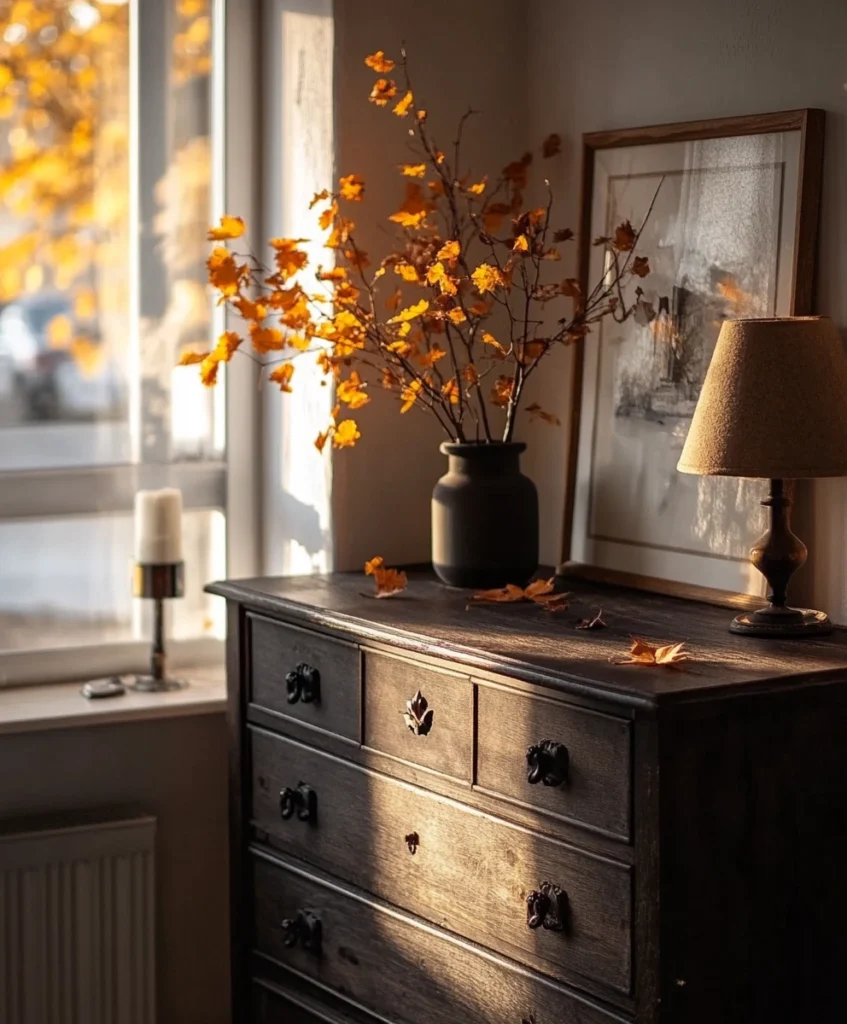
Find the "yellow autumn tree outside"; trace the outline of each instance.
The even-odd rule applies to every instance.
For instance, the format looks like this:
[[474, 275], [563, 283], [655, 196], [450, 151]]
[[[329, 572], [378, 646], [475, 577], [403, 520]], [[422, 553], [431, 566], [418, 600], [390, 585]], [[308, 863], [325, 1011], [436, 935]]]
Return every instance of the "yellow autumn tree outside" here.
[[[581, 343], [601, 318], [627, 319], [641, 294], [626, 295], [629, 284], [649, 274], [648, 260], [636, 253], [641, 229], [623, 222], [610, 237], [594, 240], [606, 253], [604, 277], [585, 293], [577, 280], [556, 273], [562, 246], [573, 240], [573, 232], [556, 223], [550, 186], [542, 205], [527, 203], [532, 168], [560, 153], [561, 138], [551, 133], [536, 152], [527, 152], [493, 176], [471, 175], [462, 164], [462, 138], [469, 115], [462, 118], [449, 149], [441, 149], [425, 107], [416, 97], [404, 51], [397, 62], [379, 50], [364, 60], [375, 75], [369, 101], [395, 118], [410, 142], [413, 157], [396, 169], [404, 198], [389, 220], [397, 231], [393, 249], [375, 264], [357, 242], [355, 217], [365, 208], [366, 182], [355, 172], [341, 177], [336, 188], [321, 191], [312, 199], [317, 231], [325, 234], [326, 265], [310, 267], [303, 239], [277, 238], [270, 241], [274, 264], [268, 268], [252, 254], [237, 251], [245, 226], [240, 217], [227, 215], [208, 234], [214, 245], [206, 265], [220, 302], [230, 305], [245, 321], [244, 332], [227, 331], [212, 349], [184, 351], [182, 364], [198, 363], [204, 384], [215, 385], [221, 365], [246, 349], [283, 391], [292, 390], [297, 359], [314, 358], [334, 384], [337, 404], [331, 421], [314, 442], [321, 451], [329, 441], [338, 449], [355, 444], [361, 433], [352, 412], [369, 402], [374, 387], [395, 394], [401, 415], [418, 408], [435, 417], [451, 441], [511, 442], [525, 386], [547, 355], [557, 347]], [[557, 423], [556, 417], [535, 404], [526, 407], [531, 417]]]
[[[55, 291], [68, 297], [68, 310], [47, 327], [50, 346], [69, 350], [83, 370], [95, 373], [101, 349], [91, 341], [103, 314], [125, 318], [128, 303], [130, 2], [118, 0], [0, 0], [0, 305], [34, 293]], [[175, 0], [172, 75], [175, 85], [210, 72], [211, 28], [209, 0]]]

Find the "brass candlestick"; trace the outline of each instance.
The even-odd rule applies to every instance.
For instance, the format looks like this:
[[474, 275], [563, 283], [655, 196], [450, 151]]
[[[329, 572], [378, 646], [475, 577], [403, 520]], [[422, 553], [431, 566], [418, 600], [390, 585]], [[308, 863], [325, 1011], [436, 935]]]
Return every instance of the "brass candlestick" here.
[[186, 681], [169, 677], [166, 665], [164, 615], [164, 601], [184, 596], [184, 562], [177, 563], [157, 564], [136, 563], [133, 572], [133, 596], [153, 600], [154, 617], [150, 664], [151, 670], [149, 675], [135, 676], [130, 689], [142, 692], [161, 692], [179, 689], [188, 685]]

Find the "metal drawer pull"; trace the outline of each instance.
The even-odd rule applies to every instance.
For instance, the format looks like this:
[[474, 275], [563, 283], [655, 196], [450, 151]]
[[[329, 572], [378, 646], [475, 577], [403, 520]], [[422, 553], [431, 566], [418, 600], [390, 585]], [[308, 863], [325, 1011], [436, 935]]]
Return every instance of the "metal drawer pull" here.
[[428, 702], [419, 689], [413, 698], [406, 702], [406, 708], [403, 714], [407, 727], [417, 736], [426, 736], [432, 728], [434, 713], [428, 706]]
[[286, 680], [287, 700], [290, 705], [298, 702], [307, 703], [320, 703], [320, 671], [306, 663], [300, 663], [291, 671], [287, 673]]
[[547, 930], [558, 931], [565, 931], [567, 927], [568, 909], [568, 897], [565, 891], [549, 882], [543, 882], [538, 890], [531, 891], [526, 897], [527, 909], [527, 927], [532, 930], [542, 927]]
[[283, 820], [289, 820], [296, 813], [299, 820], [304, 821], [315, 821], [317, 817], [317, 792], [304, 782], [299, 782], [296, 788], [287, 787], [281, 790], [279, 797], [280, 815]]
[[299, 944], [304, 951], [320, 953], [322, 942], [322, 924], [320, 920], [313, 912], [301, 908], [293, 918], [284, 919], [281, 923], [283, 934], [283, 943], [285, 947], [291, 948]]
[[526, 757], [528, 768], [527, 780], [531, 786], [540, 782], [544, 785], [552, 787], [560, 786], [568, 780], [569, 770], [569, 753], [567, 747], [562, 744], [549, 740], [543, 740], [539, 743], [531, 745], [527, 748]]

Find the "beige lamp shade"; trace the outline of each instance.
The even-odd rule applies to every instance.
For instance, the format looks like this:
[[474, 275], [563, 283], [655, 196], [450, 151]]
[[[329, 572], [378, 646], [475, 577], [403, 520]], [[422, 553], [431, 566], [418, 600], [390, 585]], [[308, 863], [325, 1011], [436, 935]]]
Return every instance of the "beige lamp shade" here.
[[847, 356], [834, 323], [827, 317], [725, 320], [713, 354], [678, 465], [680, 471], [692, 474], [771, 478], [803, 478], [847, 475]]

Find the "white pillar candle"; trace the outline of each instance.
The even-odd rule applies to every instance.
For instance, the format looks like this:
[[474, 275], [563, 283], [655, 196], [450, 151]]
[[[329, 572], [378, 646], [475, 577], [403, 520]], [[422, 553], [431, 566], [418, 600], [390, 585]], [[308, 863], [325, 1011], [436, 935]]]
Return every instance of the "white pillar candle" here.
[[182, 496], [180, 490], [173, 488], [159, 490], [144, 490], [137, 492], [135, 499], [135, 561], [144, 564], [170, 564], [182, 561]]

